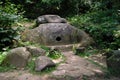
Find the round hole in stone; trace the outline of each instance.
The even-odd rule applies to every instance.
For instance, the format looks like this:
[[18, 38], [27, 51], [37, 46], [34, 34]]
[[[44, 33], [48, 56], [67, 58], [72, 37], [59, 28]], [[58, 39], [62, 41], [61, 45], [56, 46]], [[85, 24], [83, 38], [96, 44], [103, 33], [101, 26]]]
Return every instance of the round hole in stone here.
[[61, 41], [61, 37], [57, 36], [59, 37], [56, 37], [56, 41]]

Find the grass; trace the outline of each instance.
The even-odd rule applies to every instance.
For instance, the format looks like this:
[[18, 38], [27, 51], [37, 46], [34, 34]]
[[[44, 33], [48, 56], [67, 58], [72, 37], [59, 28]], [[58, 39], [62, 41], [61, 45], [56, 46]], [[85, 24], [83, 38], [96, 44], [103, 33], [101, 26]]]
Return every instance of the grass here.
[[0, 54], [0, 65], [1, 65], [6, 56], [6, 54]]
[[14, 70], [17, 68], [11, 65], [8, 66], [0, 66], [0, 72], [5, 72], [9, 71]]
[[52, 49], [48, 47], [41, 45], [40, 47], [46, 51], [46, 56], [51, 58], [52, 59], [58, 59], [63, 57], [63, 54], [57, 49]]
[[35, 64], [33, 59], [30, 60], [32, 61], [29, 61], [26, 67], [26, 69], [27, 69], [31, 72], [33, 72], [35, 68]]
[[5, 72], [16, 69], [17, 68], [11, 65], [6, 64], [7, 62], [4, 64], [4, 62], [8, 53], [9, 50], [4, 50], [6, 51], [0, 52], [0, 72]]
[[94, 64], [99, 67], [104, 71], [107, 71], [107, 67], [106, 67], [102, 65], [97, 62], [94, 61], [90, 59], [86, 59], [93, 64]]
[[81, 57], [88, 57], [92, 55], [100, 53], [99, 52], [99, 50], [95, 49], [88, 49], [90, 48], [86, 49], [85, 51], [81, 52], [74, 51], [76, 55], [80, 56]]
[[46, 52], [46, 56], [47, 56], [53, 59], [58, 59], [63, 57], [64, 56], [60, 53], [62, 52], [56, 51], [48, 51], [50, 52]]
[[[43, 74], [47, 74], [55, 70], [56, 68], [60, 63], [56, 64], [56, 66], [52, 67], [48, 67], [43, 70], [40, 72], [36, 72], [35, 69], [35, 59], [38, 57], [33, 57], [31, 60], [31, 62], [30, 60], [26, 68], [32, 73], [34, 74], [38, 74], [42, 75]], [[46, 56], [50, 57], [52, 59], [57, 59], [61, 58], [65, 60], [65, 59], [61, 52], [53, 50], [52, 50], [49, 48], [45, 46], [41, 46], [42, 48], [42, 49], [46, 50]]]
[[[90, 59], [87, 59], [87, 60], [98, 67], [100, 67], [103, 72], [104, 72], [104, 76], [103, 76], [105, 80], [107, 80], [114, 74], [111, 74], [107, 67], [106, 67], [102, 65], [97, 62], [94, 61]], [[96, 74], [96, 76], [97, 76], [97, 75]]]
[[[51, 57], [49, 58], [54, 59], [63, 58], [63, 54], [62, 56], [61, 52], [53, 50], [52, 50], [49, 48], [45, 46], [38, 45], [28, 42], [23, 42], [25, 46], [32, 46], [30, 45], [35, 46], [41, 48], [45, 50], [46, 50], [47, 54], [46, 52], [46, 56]], [[35, 59], [38, 57], [32, 57], [31, 61], [29, 61], [25, 69], [29, 70], [31, 73], [40, 74], [44, 74], [49, 73], [56, 69], [56, 66], [54, 67], [47, 68], [45, 69], [40, 72], [36, 72], [35, 69]], [[5, 72], [11, 70], [16, 69], [16, 68], [10, 65], [6, 66], [8, 64], [4, 65], [2, 63], [4, 60], [7, 54], [7, 52], [1, 52], [0, 55], [0, 72]]]

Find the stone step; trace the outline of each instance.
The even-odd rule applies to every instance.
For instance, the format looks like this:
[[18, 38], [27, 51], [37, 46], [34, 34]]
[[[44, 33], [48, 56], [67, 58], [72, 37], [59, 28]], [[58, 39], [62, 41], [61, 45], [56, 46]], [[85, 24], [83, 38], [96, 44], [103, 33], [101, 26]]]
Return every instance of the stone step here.
[[53, 49], [57, 49], [63, 52], [69, 51], [73, 51], [73, 49], [78, 47], [82, 47], [80, 43], [76, 44], [72, 44], [64, 45], [60, 45], [48, 46], [46, 46]]

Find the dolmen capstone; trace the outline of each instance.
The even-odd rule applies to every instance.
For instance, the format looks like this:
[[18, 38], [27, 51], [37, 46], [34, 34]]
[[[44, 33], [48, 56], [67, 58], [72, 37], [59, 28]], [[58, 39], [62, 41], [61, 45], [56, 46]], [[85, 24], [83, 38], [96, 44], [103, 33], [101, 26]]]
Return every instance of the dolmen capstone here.
[[86, 46], [90, 44], [91, 44], [92, 40], [87, 33], [86, 33], [82, 30], [81, 29], [77, 29], [77, 28], [69, 24], [66, 19], [59, 17], [61, 16], [55, 15], [42, 15], [44, 16], [39, 16], [36, 21], [36, 23], [38, 26], [32, 29], [28, 30], [26, 30], [23, 34], [22, 40], [24, 41], [28, 41], [42, 45], [53, 46], [58, 45], [62, 45], [77, 44], [81, 44], [78, 46]]

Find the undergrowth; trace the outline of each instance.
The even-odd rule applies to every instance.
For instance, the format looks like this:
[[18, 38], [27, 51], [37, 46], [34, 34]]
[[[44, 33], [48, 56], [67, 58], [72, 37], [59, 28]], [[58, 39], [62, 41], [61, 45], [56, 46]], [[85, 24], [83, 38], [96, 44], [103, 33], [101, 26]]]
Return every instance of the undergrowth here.
[[68, 18], [69, 22], [76, 27], [80, 29], [82, 29], [86, 32], [93, 38], [95, 42], [95, 46], [100, 49], [104, 49], [108, 48], [113, 49], [118, 49], [120, 46], [120, 39], [119, 41], [120, 35], [120, 16], [117, 11], [118, 10], [105, 10], [107, 11], [99, 10], [101, 11], [89, 12], [85, 14], [79, 15], [78, 15], [71, 17]]

